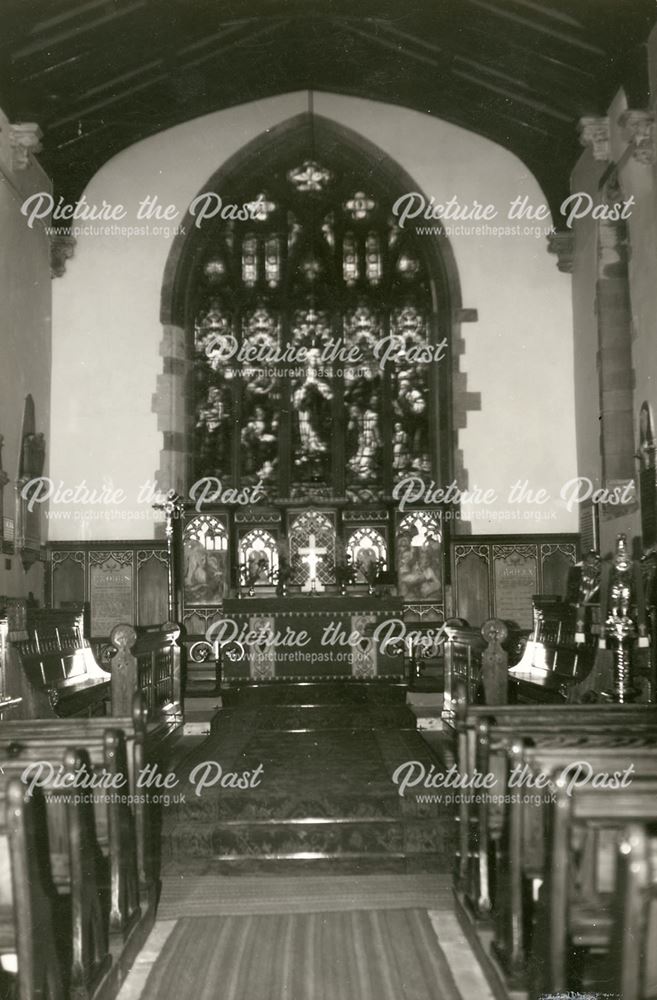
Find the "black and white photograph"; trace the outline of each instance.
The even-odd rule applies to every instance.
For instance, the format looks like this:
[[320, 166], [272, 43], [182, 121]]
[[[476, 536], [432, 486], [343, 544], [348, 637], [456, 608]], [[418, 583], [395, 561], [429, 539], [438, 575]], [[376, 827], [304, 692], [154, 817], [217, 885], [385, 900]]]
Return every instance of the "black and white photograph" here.
[[657, 0], [0, 0], [0, 1000], [657, 1000]]

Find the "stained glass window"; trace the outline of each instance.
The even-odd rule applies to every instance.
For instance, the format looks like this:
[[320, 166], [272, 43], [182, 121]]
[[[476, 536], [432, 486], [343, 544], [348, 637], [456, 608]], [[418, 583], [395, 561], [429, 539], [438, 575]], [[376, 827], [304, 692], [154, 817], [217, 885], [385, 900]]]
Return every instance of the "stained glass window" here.
[[226, 487], [261, 482], [269, 498], [345, 498], [354, 502], [390, 496], [396, 480], [411, 473], [429, 480], [437, 475], [437, 364], [423, 348], [441, 341], [423, 241], [396, 225], [389, 191], [340, 165], [315, 156], [263, 164], [230, 200], [251, 207], [248, 219], [216, 219], [197, 258], [194, 286], [194, 398], [191, 425], [194, 435], [194, 478], [217, 476]]

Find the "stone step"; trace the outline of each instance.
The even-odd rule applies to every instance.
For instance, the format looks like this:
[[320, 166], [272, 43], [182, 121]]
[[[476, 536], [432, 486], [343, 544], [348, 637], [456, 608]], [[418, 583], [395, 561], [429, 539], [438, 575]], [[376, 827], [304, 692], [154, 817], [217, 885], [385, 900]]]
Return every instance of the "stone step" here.
[[416, 725], [415, 716], [404, 704], [365, 704], [359, 705], [323, 705], [301, 706], [277, 705], [267, 706], [255, 705], [251, 711], [243, 708], [225, 708], [213, 719], [213, 729], [218, 732], [236, 717], [243, 717], [252, 729], [286, 732], [307, 732], [323, 729], [344, 729], [349, 731], [383, 729], [414, 729]]
[[295, 823], [285, 822], [241, 823], [181, 822], [168, 829], [162, 845], [164, 863], [170, 858], [179, 862], [187, 858], [210, 858], [223, 861], [240, 858], [280, 858], [391, 855], [405, 856], [428, 854], [441, 857], [447, 862], [452, 858], [454, 847], [450, 823], [440, 823], [434, 819], [402, 821], [391, 818], [372, 818], [368, 821], [360, 820], [326, 821], [308, 819]]
[[439, 874], [451, 872], [453, 868], [452, 858], [446, 861], [442, 854], [435, 855], [428, 853], [405, 856], [388, 853], [360, 855], [339, 855], [315, 857], [253, 857], [225, 859], [207, 858], [186, 858], [181, 861], [167, 860], [163, 868], [163, 878], [175, 878], [195, 876], [226, 876], [249, 875], [267, 876], [340, 875], [421, 874]]
[[242, 793], [213, 795], [207, 788], [200, 796], [191, 791], [184, 791], [185, 801], [176, 803], [176, 818], [186, 823], [255, 824], [270, 824], [327, 823], [430, 820], [434, 823], [440, 822], [447, 808], [439, 802], [421, 802], [412, 795], [401, 797], [396, 794], [368, 794], [365, 790], [360, 793], [327, 793], [300, 790], [298, 796], [280, 795], [257, 795]]
[[358, 681], [291, 683], [274, 681], [267, 683], [242, 685], [238, 688], [227, 688], [222, 691], [224, 705], [229, 706], [249, 707], [258, 705], [299, 706], [340, 705], [351, 704], [403, 704], [406, 696], [406, 685], [387, 682], [364, 682]]

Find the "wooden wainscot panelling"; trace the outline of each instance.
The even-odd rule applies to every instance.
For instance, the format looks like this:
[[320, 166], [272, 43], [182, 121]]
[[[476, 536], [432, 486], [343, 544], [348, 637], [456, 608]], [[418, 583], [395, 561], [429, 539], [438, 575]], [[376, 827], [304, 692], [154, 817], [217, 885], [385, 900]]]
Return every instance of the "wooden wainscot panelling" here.
[[554, 594], [565, 596], [569, 571], [577, 561], [579, 550], [579, 536], [575, 534], [562, 535], [524, 535], [472, 536], [467, 539], [453, 539], [451, 546], [451, 560], [454, 591], [454, 613], [474, 626], [480, 625], [487, 619], [493, 617], [513, 622], [525, 629], [532, 626], [532, 597], [536, 594]]
[[166, 620], [168, 611], [168, 559], [165, 541], [136, 541], [55, 543], [51, 546], [49, 570], [49, 600], [53, 607], [67, 607], [80, 602], [88, 602], [91, 610], [91, 636], [95, 639], [108, 639], [113, 627], [120, 622], [138, 626], [150, 626]]

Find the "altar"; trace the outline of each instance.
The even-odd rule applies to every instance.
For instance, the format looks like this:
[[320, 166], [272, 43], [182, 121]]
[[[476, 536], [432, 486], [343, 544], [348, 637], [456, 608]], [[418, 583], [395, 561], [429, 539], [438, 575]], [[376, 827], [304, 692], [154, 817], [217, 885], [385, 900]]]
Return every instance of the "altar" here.
[[222, 620], [213, 629], [213, 638], [227, 652], [222, 658], [222, 682], [225, 687], [246, 682], [281, 681], [310, 681], [343, 679], [370, 680], [378, 678], [401, 679], [404, 674], [403, 643], [396, 639], [405, 631], [401, 621], [403, 608], [402, 599], [388, 595], [348, 597], [322, 594], [321, 596], [249, 597], [224, 599]]

